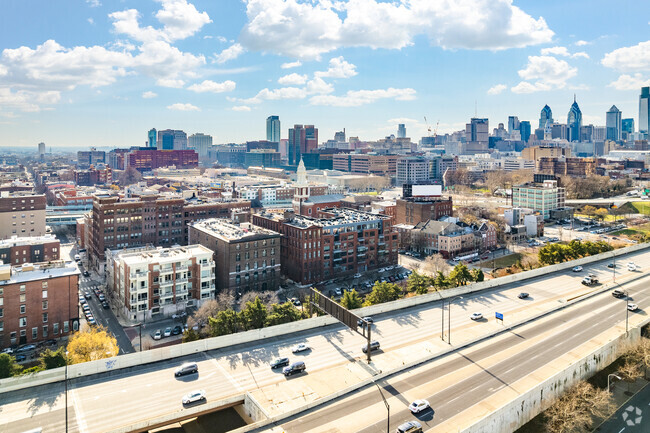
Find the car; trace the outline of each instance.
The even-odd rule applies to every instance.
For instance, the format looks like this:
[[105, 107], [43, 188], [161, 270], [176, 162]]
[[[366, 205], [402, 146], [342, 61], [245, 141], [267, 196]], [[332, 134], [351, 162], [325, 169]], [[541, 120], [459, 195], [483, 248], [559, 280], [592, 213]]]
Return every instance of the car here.
[[104, 302], [106, 299], [105, 295], [100, 293], [98, 297], [98, 299], [102, 302]]
[[628, 271], [636, 271], [637, 269], [637, 265], [633, 262], [628, 262], [626, 266], [627, 266]]
[[156, 340], [160, 340], [162, 337], [162, 332], [159, 328], [158, 331], [157, 329], [153, 335], [153, 339]]
[[180, 325], [176, 325], [172, 330], [172, 335], [178, 335], [182, 333], [183, 331], [182, 327]]
[[49, 340], [45, 341], [45, 345], [52, 346], [58, 345], [57, 344], [57, 340], [55, 339], [47, 339]]
[[372, 324], [374, 321], [372, 317], [368, 316], [362, 318], [357, 321], [357, 325], [362, 327], [366, 325], [367, 324]]
[[302, 361], [297, 361], [290, 365], [291, 366], [284, 367], [283, 372], [284, 376], [288, 376], [305, 371], [306, 367], [304, 362]]
[[83, 305], [87, 303], [86, 299], [82, 296], [80, 296], [79, 298], [79, 302], [82, 306]]
[[519, 299], [525, 299], [529, 297], [529, 294], [525, 292], [521, 292], [518, 296]]
[[84, 297], [87, 299], [90, 299], [91, 297], [91, 293], [89, 291], [85, 291], [84, 293]]
[[198, 402], [202, 402], [206, 401], [206, 394], [204, 390], [198, 390], [191, 392], [182, 397], [182, 405], [186, 405]]
[[303, 342], [292, 347], [291, 351], [294, 353], [297, 353], [309, 350], [309, 347], [305, 344]]
[[86, 270], [83, 271], [83, 276], [85, 277], [89, 277], [90, 275], [90, 273]]
[[174, 377], [179, 377], [184, 375], [197, 373], [198, 371], [198, 366], [196, 363], [192, 362], [188, 362], [183, 364], [176, 369], [174, 373]]
[[[380, 349], [380, 344], [379, 342], [375, 340], [376, 341], [371, 341], [370, 346], [370, 350], [372, 351]], [[363, 353], [367, 353], [368, 348], [367, 344], [363, 346], [362, 347], [362, 351]]]
[[474, 313], [472, 313], [470, 317], [471, 320], [481, 320], [483, 317], [482, 313], [476, 312]]
[[4, 349], [0, 352], [0, 353], [13, 354], [14, 352], [15, 351], [11, 348], [9, 347]]
[[36, 349], [36, 345], [32, 344], [28, 344], [23, 346], [22, 346], [15, 350], [15, 353], [21, 353], [29, 351]]
[[616, 268], [616, 267], [615, 263], [610, 263], [606, 266], [609, 268]]
[[419, 399], [414, 401], [409, 405], [409, 410], [414, 414], [420, 413], [425, 410], [431, 407], [428, 401], [423, 399]]
[[633, 311], [633, 312], [638, 310], [638, 305], [634, 303], [629, 303], [627, 304], [627, 308], [629, 311]]
[[87, 322], [91, 325], [96, 325], [97, 323], [94, 317], [90, 316], [87, 320]]
[[353, 278], [360, 278], [363, 276], [359, 273], [355, 273], [357, 274], [354, 274]]
[[382, 273], [386, 271], [386, 268], [382, 268], [377, 271], [381, 273]]
[[336, 288], [334, 291], [335, 295], [337, 296], [341, 296], [342, 294], [342, 292], [340, 288]]
[[79, 254], [77, 254], [74, 256], [74, 260], [77, 262], [81, 261], [81, 258]]
[[86, 313], [90, 312], [90, 308], [87, 303], [82, 306], [82, 310]]
[[170, 327], [166, 327], [163, 334], [164, 337], [168, 337], [171, 336], [172, 330], [172, 328]]
[[396, 276], [389, 276], [388, 278], [390, 282], [394, 282], [396, 280], [395, 277]]
[[584, 269], [583, 268], [582, 266], [577, 266], [573, 267], [572, 271], [575, 272], [580, 272]]
[[398, 426], [397, 431], [397, 433], [422, 433], [423, 431], [422, 426], [419, 422], [415, 421], [408, 421]]
[[300, 300], [297, 299], [293, 301], [293, 305], [297, 307], [303, 306], [302, 305], [302, 304]]
[[271, 362], [270, 365], [271, 369], [274, 369], [287, 366], [289, 365], [289, 358], [284, 357], [282, 358], [278, 358]]
[[19, 354], [15, 356], [16, 363], [17, 362], [21, 362], [26, 360], [27, 359], [26, 355], [22, 354]]
[[110, 307], [108, 303], [109, 302], [103, 301], [102, 304], [101, 304], [104, 309], [109, 309]]
[[618, 289], [616, 289], [611, 292], [613, 297], [617, 298], [621, 298], [625, 296], [625, 292], [622, 291]]
[[173, 314], [172, 317], [174, 319], [180, 319], [188, 315], [187, 314], [186, 312], [181, 312], [177, 314]]

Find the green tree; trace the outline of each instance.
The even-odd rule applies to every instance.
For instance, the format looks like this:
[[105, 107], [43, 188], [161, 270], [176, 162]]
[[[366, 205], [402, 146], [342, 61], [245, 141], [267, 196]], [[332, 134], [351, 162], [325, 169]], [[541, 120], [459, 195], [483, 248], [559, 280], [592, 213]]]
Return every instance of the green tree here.
[[363, 301], [356, 290], [357, 289], [352, 289], [354, 290], [345, 291], [341, 299], [340, 304], [345, 308], [349, 310], [356, 309], [362, 307]]
[[183, 333], [182, 340], [184, 343], [187, 342], [195, 341], [200, 339], [200, 336], [198, 332], [192, 328], [189, 328], [188, 330]]
[[14, 357], [3, 352], [0, 356], [0, 378], [7, 378], [19, 374], [22, 368], [16, 361]]
[[246, 303], [246, 307], [242, 311], [243, 318], [247, 329], [258, 329], [264, 327], [267, 317], [268, 313], [266, 307], [259, 297], [256, 297], [254, 301], [250, 301]]
[[271, 326], [301, 320], [304, 316], [302, 312], [289, 302], [286, 302], [282, 304], [274, 304], [271, 306], [271, 310], [267, 316], [266, 323], [269, 326]]
[[368, 306], [387, 302], [397, 300], [400, 296], [401, 292], [400, 288], [396, 285], [392, 283], [384, 282], [376, 282], [370, 294], [366, 298], [362, 306]]
[[471, 269], [472, 280], [476, 282], [480, 282], [484, 281], [484, 275], [483, 271], [479, 268], [477, 268], [472, 270]]
[[428, 293], [428, 289], [430, 285], [429, 278], [421, 274], [416, 271], [409, 275], [406, 288], [410, 292], [414, 292], [419, 295]]
[[449, 287], [450, 283], [449, 281], [441, 271], [438, 271], [435, 277], [433, 278], [432, 283], [434, 287], [438, 290], [443, 289]]
[[50, 369], [62, 367], [66, 366], [66, 360], [65, 351], [64, 347], [60, 347], [54, 351], [47, 349], [43, 352], [41, 354], [39, 359], [41, 367], [45, 370]]
[[449, 275], [449, 280], [458, 286], [464, 285], [468, 282], [472, 280], [472, 276], [467, 266], [462, 263], [458, 263], [460, 264], [456, 265]]
[[231, 334], [237, 332], [240, 320], [240, 316], [232, 309], [218, 311], [217, 316], [208, 318], [212, 336], [218, 336]]

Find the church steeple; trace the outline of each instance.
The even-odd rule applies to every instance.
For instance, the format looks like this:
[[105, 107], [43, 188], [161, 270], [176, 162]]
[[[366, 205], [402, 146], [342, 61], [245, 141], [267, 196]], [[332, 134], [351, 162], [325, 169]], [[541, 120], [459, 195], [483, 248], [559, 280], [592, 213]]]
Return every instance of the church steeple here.
[[302, 155], [297, 169], [297, 185], [307, 185], [307, 177], [306, 170], [302, 157]]

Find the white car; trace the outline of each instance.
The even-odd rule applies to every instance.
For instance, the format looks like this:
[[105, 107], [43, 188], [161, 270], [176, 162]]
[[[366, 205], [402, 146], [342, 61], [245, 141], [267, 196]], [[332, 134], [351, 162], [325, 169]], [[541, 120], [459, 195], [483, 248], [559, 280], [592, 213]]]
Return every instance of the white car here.
[[359, 273], [355, 273], [357, 274], [354, 274], [353, 278], [360, 278], [363, 276]]
[[377, 271], [381, 273], [386, 271], [386, 268], [382, 268]]
[[12, 348], [7, 348], [3, 349], [0, 353], [13, 354], [13, 352], [14, 352]]
[[341, 296], [342, 294], [341, 290], [340, 288], [336, 288], [334, 291], [335, 295], [337, 296]]
[[309, 350], [309, 348], [306, 344], [302, 343], [292, 347], [291, 351], [294, 353], [297, 353]]
[[409, 410], [414, 414], [420, 413], [421, 412], [431, 407], [427, 400], [419, 399], [420, 400], [416, 400], [409, 405]]
[[184, 396], [183, 395], [182, 401], [182, 405], [186, 405], [197, 402], [206, 400], [206, 395], [204, 390], [197, 390], [192, 392], [191, 392]]
[[637, 266], [636, 264], [632, 262], [628, 262], [627, 264], [627, 268], [629, 271], [633, 271], [637, 270]]
[[633, 303], [628, 303], [627, 308], [630, 311], [634, 311], [638, 310], [638, 305]]
[[472, 313], [470, 317], [472, 321], [473, 320], [481, 320], [483, 317], [482, 313], [476, 312], [474, 313]]
[[576, 266], [571, 270], [574, 272], [581, 272], [583, 270], [582, 266]]
[[162, 336], [162, 332], [159, 328], [158, 330], [156, 330], [153, 336], [153, 339], [156, 340], [160, 340]]

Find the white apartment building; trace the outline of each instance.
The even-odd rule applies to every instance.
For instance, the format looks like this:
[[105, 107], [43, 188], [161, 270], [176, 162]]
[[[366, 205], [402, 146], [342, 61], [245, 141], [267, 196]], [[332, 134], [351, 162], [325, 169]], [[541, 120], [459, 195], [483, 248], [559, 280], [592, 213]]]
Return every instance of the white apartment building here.
[[168, 316], [183, 311], [188, 306], [200, 306], [204, 301], [215, 297], [215, 269], [213, 257], [213, 251], [201, 245], [192, 245], [167, 248], [147, 247], [108, 251], [106, 263], [107, 273], [107, 288], [112, 296], [117, 302], [118, 306], [130, 320], [146, 320], [156, 316]]
[[539, 212], [545, 220], [549, 220], [551, 211], [561, 209], [565, 207], [565, 188], [558, 186], [556, 180], [547, 180], [542, 183], [529, 183], [512, 187], [512, 207], [530, 209], [534, 212]]
[[529, 160], [521, 158], [506, 158], [502, 160], [502, 166], [505, 171], [530, 170], [535, 170], [536, 166], [536, 162], [533, 160]]
[[424, 158], [414, 157], [402, 157], [397, 160], [396, 165], [396, 184], [400, 186], [406, 183], [410, 183], [413, 184], [429, 180], [430, 176], [430, 161]]

